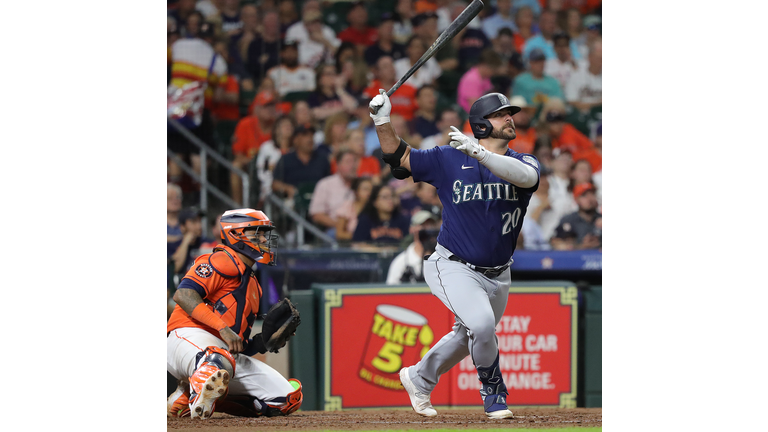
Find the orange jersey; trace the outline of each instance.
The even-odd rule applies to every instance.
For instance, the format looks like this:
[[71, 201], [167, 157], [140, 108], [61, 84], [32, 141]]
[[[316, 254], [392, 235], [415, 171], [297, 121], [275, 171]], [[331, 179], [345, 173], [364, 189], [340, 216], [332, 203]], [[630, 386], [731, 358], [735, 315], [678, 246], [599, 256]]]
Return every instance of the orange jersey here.
[[[392, 107], [391, 113], [401, 115], [406, 121], [410, 121], [413, 119], [416, 108], [416, 88], [406, 83], [405, 82], [390, 98], [390, 100]], [[378, 79], [373, 81], [362, 93], [367, 97], [372, 98], [379, 94], [379, 89], [384, 88]]]
[[[244, 339], [248, 339], [253, 321], [259, 310], [262, 290], [254, 274], [240, 259], [234, 250], [219, 243], [214, 249], [213, 253], [199, 256], [179, 284], [179, 289], [192, 289], [199, 293], [208, 307], [223, 320], [226, 325]], [[194, 327], [203, 329], [218, 337], [218, 331], [197, 321], [184, 311], [180, 306], [176, 305], [167, 323], [167, 332], [184, 327]]]

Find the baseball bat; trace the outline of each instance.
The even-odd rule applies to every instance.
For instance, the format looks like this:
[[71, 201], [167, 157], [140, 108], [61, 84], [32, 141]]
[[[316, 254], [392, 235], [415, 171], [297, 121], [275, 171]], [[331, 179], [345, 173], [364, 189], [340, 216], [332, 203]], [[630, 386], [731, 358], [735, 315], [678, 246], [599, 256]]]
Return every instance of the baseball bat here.
[[[442, 48], [477, 16], [484, 6], [482, 0], [473, 0], [460, 14], [438, 37], [435, 41], [420, 58], [386, 93], [388, 98], [410, 77], [437, 52]], [[378, 110], [377, 108], [373, 113], [375, 114]]]

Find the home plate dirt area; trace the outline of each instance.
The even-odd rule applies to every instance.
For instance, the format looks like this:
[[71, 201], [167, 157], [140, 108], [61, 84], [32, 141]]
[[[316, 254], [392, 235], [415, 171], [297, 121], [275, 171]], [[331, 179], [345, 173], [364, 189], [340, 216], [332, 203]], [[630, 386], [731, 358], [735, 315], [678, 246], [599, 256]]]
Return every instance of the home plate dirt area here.
[[576, 427], [602, 427], [602, 408], [575, 408], [571, 409], [551, 408], [528, 408], [512, 409], [514, 418], [502, 420], [489, 419], [483, 414], [482, 407], [455, 409], [438, 409], [438, 416], [429, 418], [421, 416], [409, 409], [377, 409], [330, 411], [299, 411], [286, 417], [258, 418], [246, 418], [217, 413], [210, 419], [201, 421], [188, 418], [167, 418], [167, 430], [183, 430], [192, 429], [216, 432], [234, 432], [242, 430], [265, 431], [315, 431], [338, 430], [345, 431], [463, 429], [487, 429], [510, 428], [530, 429]]

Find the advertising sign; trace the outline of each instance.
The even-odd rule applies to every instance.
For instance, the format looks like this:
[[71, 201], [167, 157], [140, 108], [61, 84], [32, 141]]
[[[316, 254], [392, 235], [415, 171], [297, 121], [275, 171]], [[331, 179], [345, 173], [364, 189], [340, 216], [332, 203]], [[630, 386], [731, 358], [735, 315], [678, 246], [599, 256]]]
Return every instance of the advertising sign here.
[[[325, 409], [388, 407], [409, 407], [409, 399], [399, 380], [399, 369], [417, 363], [440, 338], [451, 331], [455, 317], [426, 287], [325, 288], [321, 301], [323, 377]], [[509, 394], [507, 398], [509, 406], [548, 406], [575, 407], [576, 385], [576, 369], [577, 291], [575, 287], [562, 285], [555, 287], [530, 287], [513, 285], [506, 310], [496, 329], [500, 350], [500, 366]], [[479, 394], [480, 383], [471, 358], [467, 357], [443, 376], [431, 395], [433, 406], [474, 406], [483, 404]]]

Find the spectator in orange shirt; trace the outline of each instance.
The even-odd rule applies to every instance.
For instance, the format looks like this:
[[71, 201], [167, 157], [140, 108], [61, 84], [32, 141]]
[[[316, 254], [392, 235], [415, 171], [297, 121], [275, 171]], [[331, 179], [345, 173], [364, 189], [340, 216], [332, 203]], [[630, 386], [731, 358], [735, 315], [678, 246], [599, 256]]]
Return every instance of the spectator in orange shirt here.
[[575, 156], [581, 152], [585, 152], [594, 149], [594, 145], [591, 140], [572, 125], [565, 122], [565, 104], [560, 98], [550, 98], [543, 106], [540, 114], [539, 121], [541, 124], [541, 131], [549, 135], [552, 149], [559, 149], [566, 150]]
[[[267, 91], [262, 91], [255, 97], [252, 115], [244, 118], [238, 122], [234, 133], [232, 146], [233, 158], [233, 165], [239, 169], [247, 171], [246, 167], [257, 154], [261, 144], [271, 139], [271, 130], [277, 114], [275, 93]], [[239, 203], [242, 197], [242, 183], [240, 177], [233, 172], [230, 177], [232, 199]]]
[[518, 106], [523, 109], [512, 116], [515, 127], [516, 134], [516, 138], [508, 143], [509, 148], [519, 153], [533, 154], [537, 136], [535, 127], [531, 127], [531, 121], [536, 108], [528, 106], [524, 97], [517, 94], [510, 99], [510, 104], [514, 106]]
[[[382, 168], [378, 158], [371, 156], [365, 154], [364, 131], [357, 129], [353, 129], [346, 132], [344, 141], [342, 145], [342, 149], [346, 148], [350, 150], [359, 160], [358, 168], [356, 174], [357, 177], [370, 177], [374, 185], [381, 184], [381, 176]], [[336, 174], [336, 156], [331, 162], [331, 173]]]
[[347, 13], [346, 18], [349, 26], [338, 34], [338, 38], [343, 42], [353, 43], [356, 47], [357, 57], [362, 58], [366, 48], [376, 43], [378, 36], [376, 29], [368, 25], [368, 13], [364, 2], [360, 1], [354, 1], [351, 5]]
[[[367, 97], [372, 98], [379, 94], [379, 89], [389, 90], [397, 81], [395, 73], [394, 63], [391, 56], [383, 56], [378, 59], [374, 72], [375, 79], [362, 93]], [[404, 83], [390, 98], [392, 108], [391, 113], [403, 116], [406, 121], [412, 121], [416, 108], [416, 89], [407, 83]]]

